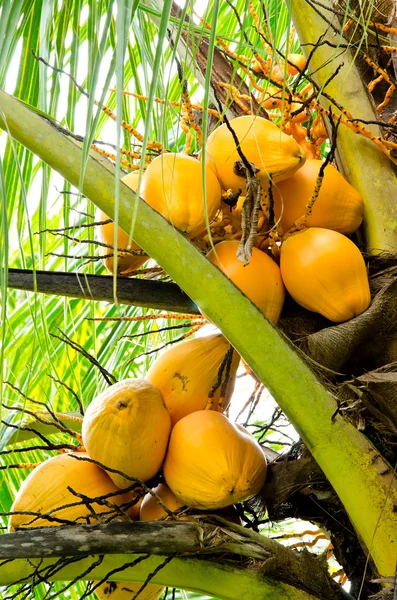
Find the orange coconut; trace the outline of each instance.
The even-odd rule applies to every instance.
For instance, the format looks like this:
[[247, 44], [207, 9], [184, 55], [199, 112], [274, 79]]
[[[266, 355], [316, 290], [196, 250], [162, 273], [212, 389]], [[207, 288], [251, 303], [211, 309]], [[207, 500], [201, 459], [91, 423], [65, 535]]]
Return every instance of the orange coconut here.
[[[158, 358], [152, 364], [145, 378], [157, 387], [161, 392], [170, 415], [172, 426], [183, 417], [194, 411], [205, 409], [209, 400], [209, 395], [218, 379], [218, 373], [222, 363], [230, 347], [229, 342], [221, 334], [214, 334], [209, 336], [186, 340], [173, 346]], [[222, 408], [227, 408], [234, 389], [235, 381], [239, 360], [239, 356], [234, 350]], [[214, 394], [212, 400], [216, 408], [220, 399], [222, 385], [219, 385]]]
[[[95, 589], [95, 593], [98, 599], [99, 600], [132, 600], [143, 584], [141, 583], [107, 581], [96, 588]], [[136, 600], [158, 600], [163, 592], [164, 587], [153, 584], [148, 584], [136, 598]]]
[[[148, 493], [144, 498], [141, 506], [140, 521], [150, 521], [168, 518], [166, 511], [159, 503], [157, 498]], [[165, 506], [171, 511], [176, 512], [184, 506], [182, 501], [177, 498], [166, 484], [162, 483], [152, 490], [160, 499]], [[212, 511], [211, 511], [229, 521], [241, 525], [241, 520], [236, 507], [232, 505]], [[187, 520], [192, 517], [182, 515], [177, 518], [181, 520]], [[202, 516], [205, 517], [206, 513], [202, 511]]]
[[285, 291], [278, 265], [266, 254], [257, 248], [253, 248], [251, 259], [249, 264], [245, 266], [236, 256], [239, 241], [223, 241], [218, 244], [208, 253], [207, 257], [224, 272], [243, 293], [263, 312], [270, 321], [276, 323], [283, 307]]
[[[144, 497], [141, 505], [140, 514], [140, 521], [152, 521], [162, 519], [168, 516], [163, 507], [159, 503], [157, 498], [148, 493]], [[157, 495], [166, 507], [171, 511], [176, 511], [184, 505], [182, 501], [176, 498], [175, 494], [171, 490], [166, 484], [162, 483], [153, 489], [153, 492]]]
[[302, 306], [307, 309], [321, 314], [331, 321], [338, 322], [346, 321], [362, 313], [369, 307], [371, 299], [367, 273], [364, 260], [359, 250], [352, 241], [343, 235], [332, 230], [313, 227], [288, 237], [281, 247], [281, 255], [280, 266], [284, 283], [291, 296]]
[[[83, 442], [89, 456], [107, 467], [118, 470], [130, 477], [148, 480], [157, 473], [164, 459], [171, 426], [170, 416], [165, 406], [161, 392], [152, 384], [145, 380], [127, 379], [111, 386], [92, 400], [84, 416], [82, 430]], [[109, 475], [118, 487], [125, 487], [131, 484], [131, 480], [110, 471]]]
[[[80, 458], [88, 457], [86, 453], [79, 453], [75, 455], [81, 459], [74, 458], [75, 454], [61, 454], [46, 460], [31, 472], [22, 484], [11, 508], [11, 512], [31, 512], [43, 514], [49, 514], [56, 520], [50, 520], [44, 517], [35, 518], [33, 515], [17, 514], [10, 516], [8, 527], [10, 532], [20, 528], [53, 526], [62, 524], [62, 520], [71, 521], [83, 524], [97, 520], [86, 504], [82, 503], [78, 497], [68, 490], [68, 486], [76, 492], [93, 499], [109, 494], [116, 493], [109, 498], [111, 502], [119, 506], [131, 501], [132, 497], [131, 493], [121, 494], [106, 472], [96, 465]], [[111, 511], [108, 506], [93, 501], [90, 505], [100, 520], [100, 514]]]
[[[314, 204], [311, 216], [306, 221], [307, 227], [320, 227], [334, 230], [344, 234], [349, 234], [355, 231], [361, 224], [364, 212], [364, 204], [361, 195], [350, 185], [339, 171], [331, 165], [327, 165], [324, 171], [324, 176], [318, 197]], [[322, 161], [315, 159], [307, 159], [305, 165], [290, 178], [275, 185], [273, 189], [275, 217], [279, 222], [284, 231], [288, 231], [297, 219], [305, 214], [305, 208], [314, 191]]]
[[194, 412], [180, 420], [172, 430], [169, 446], [164, 464], [164, 475], [167, 483], [177, 498], [189, 507], [203, 510], [221, 508], [247, 499], [257, 494], [263, 486], [266, 476], [266, 459], [259, 445], [251, 434], [234, 424], [221, 413], [207, 410]]
[[[137, 269], [148, 260], [148, 256], [135, 255], [120, 251], [117, 256], [117, 274], [125, 277]], [[114, 223], [113, 221], [104, 225], [97, 226], [97, 233], [98, 241], [113, 247], [114, 243]], [[142, 249], [118, 226], [117, 235], [117, 247], [121, 249], [127, 249], [133, 251], [141, 251]], [[139, 172], [132, 172], [120, 179], [135, 192], [137, 190], [139, 181]], [[113, 274], [114, 272], [114, 256], [109, 256], [102, 259], [107, 269]], [[97, 208], [96, 215], [96, 221], [101, 222], [109, 220], [108, 215], [103, 211]], [[112, 248], [100, 246], [98, 248], [99, 256], [104, 257], [113, 252]]]
[[154, 209], [161, 214], [173, 225], [191, 238], [197, 237], [206, 231], [206, 215], [209, 222], [213, 220], [221, 205], [221, 190], [219, 182], [214, 172], [211, 168], [206, 167], [206, 206], [204, 200], [202, 176], [202, 163], [196, 159], [185, 154], [166, 153], [159, 156], [150, 163], [143, 177], [141, 194], [144, 200]]
[[[270, 174], [275, 182], [280, 181], [290, 176], [304, 164], [305, 157], [298, 143], [291, 137], [282, 132], [279, 128], [270, 121], [261, 117], [249, 116], [244, 116], [229, 120], [236, 135], [244, 156], [259, 169], [257, 176], [263, 185], [268, 185], [268, 178]], [[222, 125], [214, 130], [208, 138], [206, 148], [206, 161], [213, 164], [223, 189], [232, 189], [235, 193], [240, 187], [244, 195], [246, 191], [246, 179], [234, 174], [234, 163], [241, 160], [238, 153], [234, 139], [226, 124]]]

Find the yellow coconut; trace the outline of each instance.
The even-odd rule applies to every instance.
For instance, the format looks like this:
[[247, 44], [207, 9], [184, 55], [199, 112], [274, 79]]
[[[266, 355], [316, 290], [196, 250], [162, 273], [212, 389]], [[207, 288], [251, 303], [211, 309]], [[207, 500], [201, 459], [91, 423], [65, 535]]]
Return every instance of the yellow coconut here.
[[257, 494], [261, 489], [265, 481], [267, 468], [265, 455], [256, 441], [243, 427], [235, 425], [221, 413], [212, 411], [197, 411], [181, 419], [173, 428], [164, 465], [164, 475], [167, 483], [177, 498], [190, 507], [204, 510], [221, 508], [247, 499]]
[[[96, 588], [95, 591], [98, 600], [132, 600], [143, 584], [141, 583], [107, 581]], [[158, 600], [163, 592], [164, 587], [153, 584], [148, 584], [136, 598], [138, 600]]]
[[321, 314], [331, 321], [338, 322], [346, 321], [364, 312], [370, 306], [371, 296], [365, 262], [357, 246], [345, 236], [337, 232], [327, 229], [312, 227], [288, 237], [281, 247], [280, 268], [284, 283], [291, 296], [302, 306], [307, 309]]
[[[109, 467], [120, 471], [130, 477], [148, 480], [158, 472], [164, 459], [171, 427], [170, 417], [161, 394], [157, 387], [145, 380], [127, 379], [111, 386], [93, 400], [84, 415], [82, 431], [84, 445], [90, 457]], [[127, 487], [132, 481], [118, 474], [109, 472], [110, 476], [118, 487]]]
[[[158, 500], [159, 497], [161, 501], [170, 511], [176, 512], [184, 506], [183, 502], [179, 500], [166, 484], [162, 483], [152, 490], [156, 494], [157, 498], [149, 493], [146, 494], [141, 505], [140, 518], [141, 521], [150, 521], [170, 518]], [[241, 525], [241, 521], [237, 509], [233, 505], [222, 508], [210, 512], [218, 515], [231, 522]], [[184, 512], [177, 518], [181, 520], [188, 520], [193, 517], [186, 516]], [[206, 517], [206, 512], [200, 511], [193, 516]]]
[[[361, 224], [364, 213], [364, 203], [360, 194], [350, 185], [339, 171], [331, 165], [327, 165], [324, 171], [324, 176], [318, 197], [314, 203], [311, 216], [307, 218], [306, 223], [307, 227], [319, 227], [333, 230], [345, 234], [353, 233]], [[273, 187], [275, 217], [285, 232], [291, 228], [296, 220], [305, 214], [305, 208], [314, 191], [322, 160], [308, 159], [303, 167], [290, 178]]]
[[[125, 252], [119, 251], [117, 257], [117, 275], [127, 276], [136, 270], [149, 259], [147, 256], [135, 255]], [[113, 247], [114, 243], [114, 222], [112, 221], [106, 224], [97, 226], [97, 233], [98, 241]], [[142, 249], [118, 226], [117, 237], [117, 247], [121, 249], [127, 249], [133, 251], [141, 251]], [[113, 249], [105, 246], [99, 246], [98, 249], [99, 256], [103, 257], [103, 262], [110, 273], [114, 274], [114, 256], [106, 256], [113, 253]], [[139, 172], [131, 172], [122, 178], [123, 183], [135, 191], [137, 190], [139, 181]], [[109, 216], [103, 211], [97, 208], [96, 215], [96, 222], [102, 222], [109, 220]]]
[[[170, 415], [172, 427], [182, 418], [194, 411], [205, 409], [209, 400], [209, 395], [218, 378], [219, 370], [230, 347], [229, 342], [221, 334], [214, 334], [209, 336], [192, 339], [174, 345], [154, 361], [144, 378], [156, 386], [161, 392]], [[228, 383], [226, 387], [223, 408], [227, 408], [234, 389], [236, 373], [239, 361], [239, 356], [234, 350], [231, 364]], [[216, 390], [212, 399], [215, 409], [220, 399], [222, 388], [222, 383]], [[225, 371], [223, 371], [222, 382], [225, 378]]]
[[[118, 506], [124, 505], [132, 500], [131, 493], [120, 494], [118, 489], [106, 473], [98, 466], [86, 460], [80, 460], [73, 454], [60, 454], [45, 461], [31, 472], [22, 484], [11, 508], [11, 512], [29, 512], [47, 514], [55, 519], [40, 517], [36, 519], [34, 515], [16, 514], [10, 517], [8, 527], [9, 531], [14, 531], [20, 528], [52, 526], [62, 524], [62, 520], [71, 521], [82, 524], [99, 520], [101, 513], [109, 513], [110, 509], [105, 505], [92, 502], [91, 506], [97, 518], [79, 498], [66, 488], [69, 487], [77, 493], [82, 494], [93, 499], [112, 493], [116, 494], [107, 499]], [[78, 453], [77, 457], [81, 458], [88, 457], [86, 453]]]
[[207, 217], [209, 222], [213, 220], [221, 205], [221, 190], [219, 182], [214, 172], [211, 168], [206, 167], [206, 206], [204, 200], [202, 176], [202, 163], [196, 159], [185, 154], [166, 153], [159, 156], [150, 163], [143, 177], [141, 194], [143, 199], [154, 209], [165, 217], [171, 224], [184, 233], [190, 238], [194, 238], [204, 233], [206, 229]]
[[227, 275], [231, 280], [273, 323], [277, 322], [283, 306], [285, 295], [285, 291], [279, 268], [275, 261], [259, 249], [253, 248], [250, 262], [247, 266], [236, 257], [239, 242], [234, 240], [227, 240], [219, 243], [208, 253], [207, 257]]
[[[282, 132], [279, 128], [270, 121], [261, 117], [249, 116], [243, 116], [230, 120], [230, 124], [236, 135], [241, 149], [245, 157], [259, 169], [257, 176], [266, 187], [270, 174], [275, 182], [288, 178], [304, 164], [305, 157], [298, 143], [291, 137]], [[235, 193], [240, 187], [244, 195], [246, 191], [246, 180], [234, 173], [235, 162], [241, 160], [233, 137], [226, 124], [223, 124], [212, 132], [207, 141], [206, 150], [206, 162], [213, 165], [223, 189], [232, 189]]]
[[[152, 521], [162, 519], [167, 517], [167, 513], [158, 501], [157, 498], [149, 493], [147, 493], [143, 499], [140, 510], [140, 521]], [[162, 483], [152, 490], [169, 510], [173, 512], [178, 510], [183, 506], [183, 502], [177, 499], [175, 495], [166, 484]]]

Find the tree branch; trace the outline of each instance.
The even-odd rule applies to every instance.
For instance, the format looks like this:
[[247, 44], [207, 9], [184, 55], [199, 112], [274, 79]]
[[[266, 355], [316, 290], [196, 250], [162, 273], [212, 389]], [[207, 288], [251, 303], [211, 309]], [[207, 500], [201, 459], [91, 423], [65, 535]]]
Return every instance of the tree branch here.
[[[197, 590], [236, 600], [242, 597], [282, 599], [289, 598], [320, 598], [324, 600], [335, 600], [342, 597], [340, 588], [328, 574], [326, 558], [308, 553], [291, 550], [275, 541], [216, 517], [215, 525], [199, 519], [193, 522], [153, 522], [111, 523], [99, 525], [79, 525], [68, 527], [50, 527], [16, 532], [2, 536], [0, 547], [0, 558], [7, 561], [0, 564], [0, 585], [8, 585], [22, 578], [29, 578], [27, 564], [22, 560], [14, 560], [12, 564], [6, 559], [40, 559], [40, 569], [62, 557], [87, 557], [93, 562], [97, 555], [110, 556], [112, 560], [130, 562], [136, 554], [150, 554], [151, 565], [158, 557], [171, 556], [179, 557], [180, 573], [175, 576], [175, 565], [171, 576], [164, 578], [162, 571], [153, 582], [181, 586], [181, 574], [190, 567], [191, 581], [187, 584], [183, 582], [183, 588]], [[251, 594], [245, 597], [238, 586], [232, 594], [219, 588], [219, 584], [225, 586], [225, 576], [251, 581]], [[142, 569], [134, 569], [130, 572], [120, 571], [116, 580], [141, 580]], [[60, 573], [56, 572], [51, 579], [69, 580], [73, 573], [64, 569]], [[218, 587], [206, 575], [207, 567], [216, 571]], [[98, 573], [91, 573], [85, 579], [99, 579]], [[82, 560], [73, 569], [82, 569], [86, 561]], [[197, 575], [202, 575], [199, 589], [196, 582]], [[216, 556], [222, 554], [222, 563], [217, 561]], [[24, 573], [18, 569], [24, 564]], [[139, 564], [145, 568], [146, 560]], [[102, 575], [107, 572], [100, 566]], [[192, 559], [192, 554], [202, 558]]]
[[[114, 303], [113, 277], [75, 273], [44, 271], [37, 271], [18, 269], [8, 269], [8, 288], [23, 290], [70, 297]], [[139, 306], [180, 313], [200, 314], [198, 307], [176, 284], [142, 279], [117, 277], [117, 298], [120, 304]], [[34, 272], [36, 280], [36, 289], [35, 285]]]

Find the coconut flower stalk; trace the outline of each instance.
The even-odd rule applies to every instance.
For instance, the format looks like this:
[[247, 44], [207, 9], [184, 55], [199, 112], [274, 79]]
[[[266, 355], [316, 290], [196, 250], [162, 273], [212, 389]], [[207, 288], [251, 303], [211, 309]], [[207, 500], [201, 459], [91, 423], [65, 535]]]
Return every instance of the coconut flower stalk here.
[[[339, 169], [345, 176], [349, 182], [361, 195], [365, 203], [364, 228], [368, 250], [375, 253], [380, 251], [397, 252], [397, 237], [396, 233], [397, 213], [397, 179], [390, 160], [374, 143], [345, 126], [340, 126], [338, 131], [336, 159]], [[329, 26], [329, 21], [340, 32], [341, 24], [333, 13], [334, 7], [332, 0], [325, 0], [321, 3], [328, 23], [304, 0], [295, 0], [291, 5], [292, 17], [300, 41], [307, 55], [313, 47], [313, 42], [321, 40], [310, 60], [308, 71], [314, 73], [313, 77], [320, 88], [326, 83], [326, 92], [353, 115], [365, 121], [373, 122], [378, 119], [374, 112], [367, 93], [350, 51], [342, 52], [334, 47], [340, 40]], [[381, 134], [379, 126], [372, 124], [367, 126], [377, 138]], [[320, 102], [328, 111], [331, 101], [320, 94]], [[336, 77], [330, 81], [330, 76], [340, 69]], [[339, 111], [333, 106], [333, 110], [338, 117]]]

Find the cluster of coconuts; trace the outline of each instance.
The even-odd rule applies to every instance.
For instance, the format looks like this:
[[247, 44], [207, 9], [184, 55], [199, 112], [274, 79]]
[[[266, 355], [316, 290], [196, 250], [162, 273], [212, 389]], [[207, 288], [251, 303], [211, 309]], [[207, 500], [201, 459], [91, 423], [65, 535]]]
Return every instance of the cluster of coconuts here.
[[[364, 208], [362, 197], [331, 164], [325, 167], [321, 189], [303, 228], [285, 237], [280, 248], [280, 264], [259, 248], [254, 248], [249, 265], [244, 265], [236, 256], [239, 242], [235, 240], [222, 241], [207, 255], [262, 311], [274, 324], [278, 320], [284, 303], [285, 289], [304, 308], [321, 314], [333, 322], [346, 321], [364, 312], [370, 304], [371, 299], [366, 268], [362, 255], [356, 246], [347, 236], [359, 227], [363, 218]], [[270, 176], [273, 183], [274, 207], [275, 219], [282, 231], [288, 232], [297, 220], [305, 214], [305, 208], [314, 191], [321, 164], [320, 160], [308, 159], [297, 142], [271, 122], [260, 117], [242, 116], [230, 121], [243, 154], [257, 169], [256, 176], [264, 188], [268, 187]], [[192, 240], [205, 233], [206, 223], [203, 198], [202, 165], [198, 159], [186, 155], [169, 153], [157, 157], [148, 167], [142, 179], [141, 192], [143, 199]], [[246, 180], [235, 171], [235, 163], [241, 159], [228, 124], [222, 124], [208, 137], [204, 159], [206, 167], [206, 199], [208, 219], [212, 220], [220, 209], [222, 191], [241, 192], [243, 199], [246, 192]], [[118, 273], [125, 275], [138, 267], [146, 258], [120, 253]], [[99, 239], [112, 245], [114, 230], [111, 224], [99, 228]], [[124, 182], [134, 189], [138, 184], [138, 174], [124, 177]], [[128, 248], [137, 247], [120, 228], [119, 237]], [[105, 263], [112, 271], [112, 257]], [[242, 210], [240, 201], [235, 212]]]
[[[241, 426], [230, 421], [224, 414], [233, 392], [239, 358], [236, 352], [231, 356], [229, 378], [226, 386], [215, 388], [221, 366], [230, 346], [220, 333], [204, 337], [183, 341], [169, 349], [152, 364], [144, 379], [128, 379], [112, 385], [92, 400], [83, 418], [82, 435], [84, 449], [80, 452], [61, 454], [48, 459], [34, 469], [24, 481], [11, 508], [12, 515], [9, 520], [9, 531], [32, 527], [79, 523], [90, 523], [117, 518], [149, 521], [168, 517], [158, 499], [172, 512], [185, 506], [196, 511], [219, 511], [224, 518], [240, 523], [233, 505], [257, 494], [266, 480], [267, 466], [264, 452], [253, 436]], [[94, 590], [100, 600], [107, 598], [118, 600], [128, 599], [141, 588], [139, 584], [106, 582]], [[143, 497], [139, 486], [131, 491], [132, 483], [152, 480], [162, 470], [164, 482]], [[158, 599], [163, 588], [157, 585], [148, 585], [138, 596], [139, 600]], [[209, 401], [214, 410], [207, 410]]]
[[[58, 455], [47, 460], [33, 470], [22, 485], [12, 507], [8, 530], [71, 523], [91, 523], [114, 516], [145, 520], [164, 518], [167, 514], [150, 493], [138, 504], [136, 493], [126, 489], [137, 480], [148, 481], [163, 471], [164, 482], [154, 490], [169, 510], [176, 510], [184, 506], [196, 510], [224, 510], [257, 494], [264, 484], [267, 470], [265, 455], [256, 440], [241, 426], [230, 421], [224, 414], [233, 391], [239, 358], [235, 351], [231, 359], [229, 379], [226, 386], [214, 386], [229, 345], [220, 333], [179, 343], [155, 360], [144, 379], [128, 379], [115, 384], [93, 399], [84, 416], [83, 425], [84, 451]], [[285, 238], [280, 249], [280, 265], [264, 251], [254, 247], [249, 265], [244, 265], [236, 256], [239, 241], [221, 241], [207, 256], [276, 324], [282, 310], [286, 289], [299, 304], [335, 322], [343, 322], [365, 311], [371, 302], [365, 263], [359, 250], [346, 236], [358, 229], [363, 217], [362, 198], [331, 164], [325, 169], [321, 189], [305, 228]], [[258, 170], [255, 176], [267, 187], [271, 175], [273, 183], [275, 219], [286, 232], [303, 213], [315, 187], [321, 161], [307, 160], [298, 143], [270, 122], [259, 117], [246, 116], [233, 119], [230, 123], [237, 136], [243, 154]], [[143, 199], [191, 239], [201, 237], [206, 231], [201, 162], [190, 155], [166, 153], [150, 163], [142, 179], [140, 193]], [[221, 208], [222, 190], [245, 191], [246, 180], [235, 173], [234, 163], [240, 159], [231, 132], [224, 123], [208, 137], [206, 149], [206, 211], [210, 222]], [[139, 584], [106, 582], [95, 590], [100, 599], [122, 600], [139, 591]], [[118, 274], [127, 275], [144, 263], [147, 257], [118, 252]], [[108, 223], [99, 227], [99, 239], [106, 244], [113, 244], [114, 226]], [[139, 596], [139, 600], [154, 600], [161, 595], [162, 587], [150, 585]], [[140, 251], [139, 247], [119, 228], [118, 247]], [[136, 191], [139, 175], [131, 174], [123, 178], [126, 184]], [[103, 259], [109, 270], [113, 271], [113, 257]], [[83, 503], [81, 497], [99, 500]], [[225, 518], [236, 519], [236, 515], [228, 513]], [[99, 221], [108, 220], [102, 212]], [[109, 502], [100, 501], [105, 495]]]
[[[223, 335], [215, 334], [206, 337], [184, 341], [168, 350], [155, 361], [144, 379], [126, 379], [111, 386], [92, 400], [83, 418], [82, 433], [84, 452], [60, 455], [49, 459], [34, 469], [21, 486], [12, 508], [13, 512], [41, 512], [43, 516], [33, 521], [32, 526], [44, 526], [48, 512], [57, 525], [64, 519], [83, 522], [94, 519], [86, 505], [80, 505], [73, 491], [93, 498], [119, 490], [124, 492], [115, 496], [114, 502], [120, 506], [128, 502], [129, 492], [124, 490], [138, 480], [149, 481], [162, 470], [167, 484], [181, 504], [199, 510], [216, 510], [242, 501], [258, 493], [263, 485], [266, 474], [266, 461], [264, 453], [256, 441], [243, 427], [230, 421], [224, 414], [233, 391], [239, 358], [237, 354], [232, 358], [228, 383], [223, 403], [219, 404], [219, 388], [210, 400], [214, 410], [206, 410], [211, 390], [218, 377], [218, 372], [229, 346]], [[9, 529], [14, 530], [26, 526], [33, 517], [15, 513], [9, 520]], [[108, 506], [98, 506], [98, 514], [108, 511]], [[105, 472], [99, 465], [106, 467]]]

